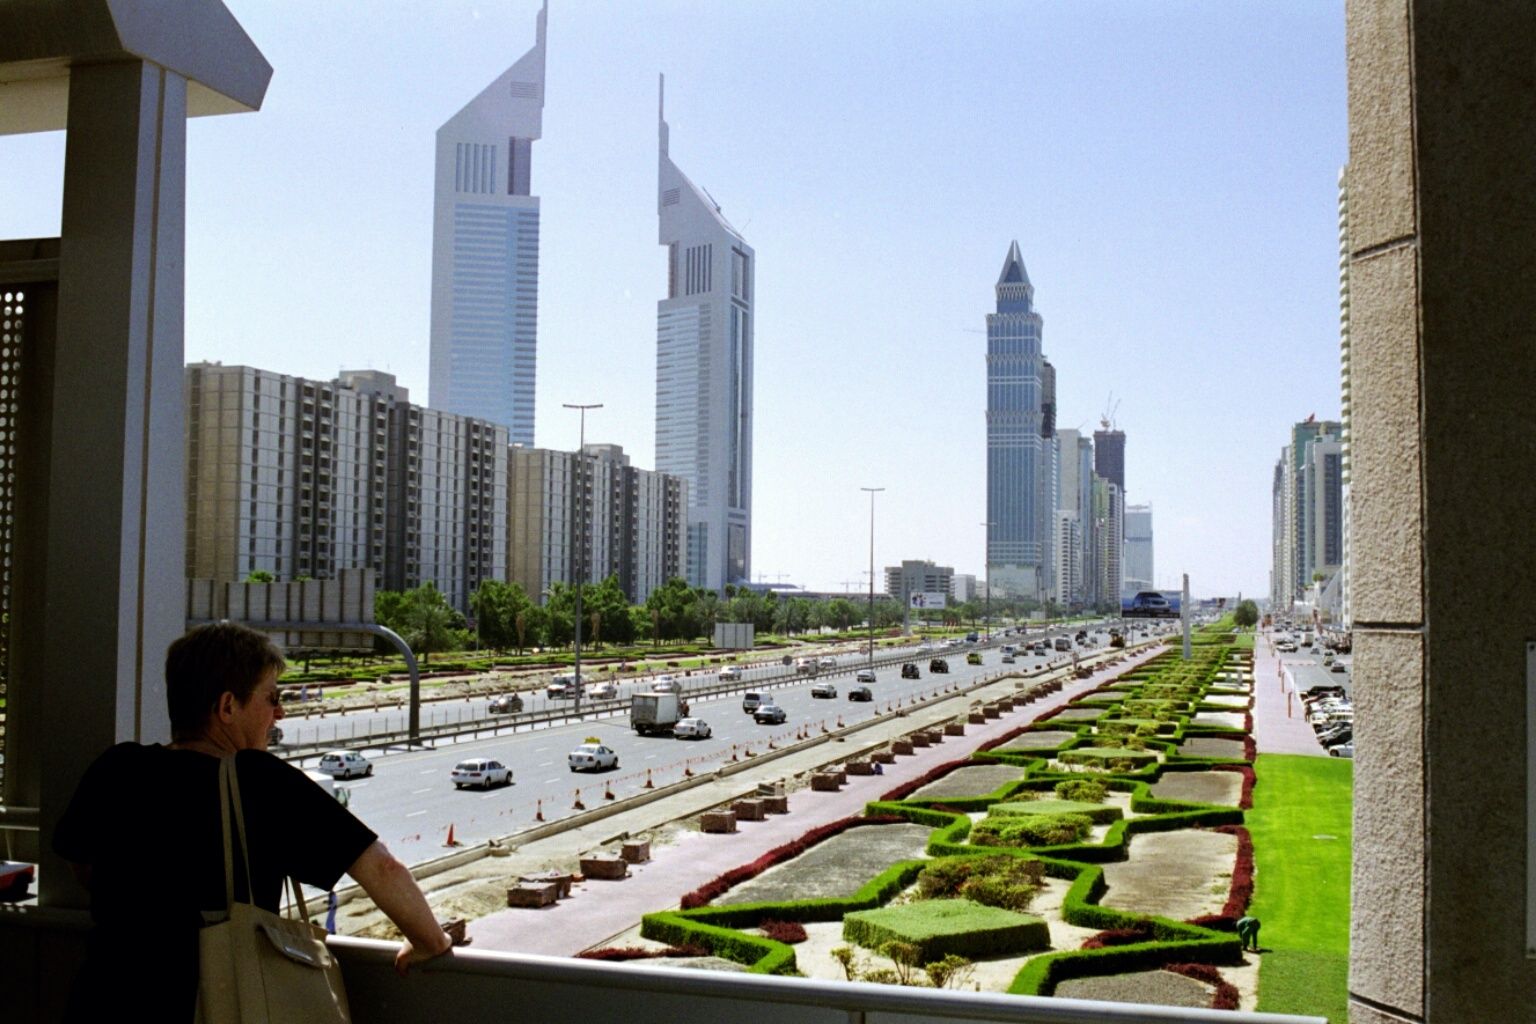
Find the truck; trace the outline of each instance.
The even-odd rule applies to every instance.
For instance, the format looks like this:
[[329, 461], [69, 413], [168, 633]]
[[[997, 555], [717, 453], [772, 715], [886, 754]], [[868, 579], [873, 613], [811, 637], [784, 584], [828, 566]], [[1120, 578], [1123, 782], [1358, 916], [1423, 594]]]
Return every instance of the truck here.
[[669, 693], [646, 692], [636, 694], [632, 697], [631, 712], [631, 727], [638, 735], [648, 735], [652, 733], [670, 734], [679, 720], [688, 717], [688, 704], [680, 693]]

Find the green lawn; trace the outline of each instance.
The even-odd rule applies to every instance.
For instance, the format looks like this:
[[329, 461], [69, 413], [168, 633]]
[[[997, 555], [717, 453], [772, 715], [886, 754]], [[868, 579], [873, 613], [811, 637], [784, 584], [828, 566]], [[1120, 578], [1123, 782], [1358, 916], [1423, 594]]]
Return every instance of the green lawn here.
[[1254, 843], [1256, 866], [1255, 895], [1249, 912], [1261, 920], [1261, 961], [1258, 1006], [1259, 1011], [1323, 1015], [1335, 1024], [1347, 1023], [1347, 992], [1352, 796], [1352, 760], [1266, 753], [1257, 759], [1253, 807], [1245, 816]]

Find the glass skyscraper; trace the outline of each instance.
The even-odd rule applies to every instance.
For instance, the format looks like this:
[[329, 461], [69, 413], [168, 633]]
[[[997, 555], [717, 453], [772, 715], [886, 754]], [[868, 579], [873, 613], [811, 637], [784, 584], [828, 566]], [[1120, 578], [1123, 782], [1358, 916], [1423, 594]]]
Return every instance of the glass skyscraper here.
[[1043, 600], [1047, 596], [1049, 545], [1048, 531], [1054, 526], [1055, 510], [1050, 486], [1045, 475], [1051, 467], [1045, 448], [1053, 443], [1044, 435], [1045, 361], [1042, 352], [1043, 319], [1033, 308], [1033, 290], [1016, 240], [1011, 244], [996, 286], [996, 312], [987, 316], [987, 519], [989, 523], [987, 559], [991, 584], [1014, 596]]
[[750, 581], [755, 254], [711, 197], [688, 179], [669, 157], [669, 127], [659, 111], [659, 243], [667, 248], [668, 293], [657, 305], [656, 470], [688, 480], [687, 577], [690, 584], [720, 590], [725, 584]]
[[541, 137], [545, 81], [547, 3], [537, 16], [536, 44], [437, 131], [429, 382], [430, 407], [507, 426], [512, 443], [532, 446], [534, 430], [540, 201], [530, 193], [532, 143]]

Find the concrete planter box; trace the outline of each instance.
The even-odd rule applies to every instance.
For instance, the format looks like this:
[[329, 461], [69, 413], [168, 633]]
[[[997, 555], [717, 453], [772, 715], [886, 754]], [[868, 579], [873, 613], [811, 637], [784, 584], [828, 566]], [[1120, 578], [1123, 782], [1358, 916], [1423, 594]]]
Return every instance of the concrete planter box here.
[[839, 776], [831, 773], [818, 772], [811, 775], [811, 787], [813, 791], [836, 791], [840, 789], [841, 783]]
[[537, 883], [525, 882], [508, 888], [507, 893], [507, 907], [512, 908], [538, 908], [555, 904], [557, 887], [554, 883]]
[[965, 736], [965, 724], [957, 722], [947, 723], [944, 727], [944, 732], [946, 736]]
[[999, 708], [994, 705], [987, 705], [982, 709], [984, 718], [989, 720], [1000, 718], [1001, 712]]
[[788, 796], [781, 794], [771, 796], [766, 796], [761, 799], [765, 812], [769, 814], [785, 814], [789, 813]]
[[877, 751], [871, 754], [871, 759], [875, 762], [882, 764], [894, 764], [896, 757], [896, 751]]
[[894, 759], [894, 755], [912, 755], [914, 752], [914, 743], [908, 739], [898, 739], [891, 742], [893, 758]]
[[583, 876], [590, 880], [620, 880], [628, 876], [628, 865], [621, 856], [610, 854], [600, 854], [580, 858], [580, 869]]
[[650, 840], [625, 840], [622, 845], [622, 858], [629, 863], [643, 863], [650, 861]]
[[912, 747], [926, 747], [930, 746], [930, 741], [927, 733], [914, 733], [907, 739]]
[[702, 814], [700, 820], [701, 830], [706, 833], [733, 833], [737, 831], [735, 814], [730, 811], [713, 811]]
[[846, 772], [849, 775], [862, 776], [874, 775], [873, 763], [869, 761], [849, 761], [846, 766]]
[[942, 730], [938, 729], [928, 729], [925, 734], [928, 740], [931, 745], [937, 745], [943, 743], [944, 734]]
[[745, 799], [736, 801], [733, 805], [732, 810], [738, 821], [758, 821], [763, 820], [766, 814], [764, 803], [762, 799]]
[[986, 720], [984, 713], [979, 710], [969, 712], [968, 717], [968, 722], [972, 724], [983, 724]]

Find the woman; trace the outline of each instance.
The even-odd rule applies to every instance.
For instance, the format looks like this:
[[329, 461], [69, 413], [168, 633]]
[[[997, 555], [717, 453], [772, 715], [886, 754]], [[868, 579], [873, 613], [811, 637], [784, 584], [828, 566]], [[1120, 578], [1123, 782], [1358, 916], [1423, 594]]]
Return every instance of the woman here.
[[[220, 758], [234, 756], [248, 832], [252, 902], [277, 912], [286, 876], [321, 889], [333, 889], [343, 871], [355, 879], [407, 937], [395, 960], [398, 972], [442, 954], [463, 938], [463, 922], [440, 926], [408, 869], [393, 857], [373, 832], [300, 771], [264, 751], [269, 730], [283, 715], [276, 682], [286, 663], [266, 636], [236, 624], [221, 623], [198, 628], [172, 644], [166, 659], [166, 685], [173, 740], [169, 746], [122, 743], [103, 754], [88, 769], [55, 832], [54, 847], [90, 891], [94, 931], [85, 965], [71, 998], [71, 1018], [96, 1019], [129, 1006], [151, 1020], [193, 1019], [198, 982], [198, 928], [226, 910], [217, 778]], [[245, 865], [236, 864], [236, 892], [246, 891]]]

